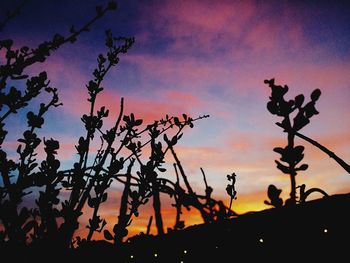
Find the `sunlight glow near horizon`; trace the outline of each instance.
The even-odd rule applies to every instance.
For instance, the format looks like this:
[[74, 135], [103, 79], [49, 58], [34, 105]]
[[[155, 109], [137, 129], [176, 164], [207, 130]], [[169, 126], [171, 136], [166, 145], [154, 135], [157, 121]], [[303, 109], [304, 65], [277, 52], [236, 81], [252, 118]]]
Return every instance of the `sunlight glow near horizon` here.
[[[289, 86], [290, 91], [287, 95], [290, 99], [303, 92], [307, 101], [313, 89], [320, 88], [323, 93], [316, 107], [320, 112], [302, 132], [329, 148], [346, 161], [350, 161], [349, 139], [350, 85], [350, 44], [349, 33], [350, 15], [343, 3], [305, 1], [301, 2], [285, 1], [172, 1], [141, 1], [120, 1], [119, 10], [109, 15], [74, 44], [63, 47], [43, 64], [37, 65], [30, 72], [47, 71], [52, 85], [59, 89], [64, 106], [50, 111], [40, 135], [59, 139], [61, 143], [62, 166], [70, 166], [75, 155], [75, 144], [83, 131], [80, 117], [87, 108], [85, 85], [91, 77], [98, 53], [105, 51], [103, 32], [108, 27], [117, 35], [135, 36], [136, 42], [104, 82], [105, 94], [98, 99], [98, 104], [111, 109], [111, 120], [106, 123], [111, 125], [118, 114], [120, 97], [125, 97], [125, 112], [131, 112], [148, 123], [165, 116], [186, 113], [194, 117], [208, 113], [211, 117], [197, 122], [194, 128], [186, 130], [176, 149], [190, 181], [199, 192], [204, 191], [200, 166], [206, 171], [208, 184], [214, 188], [213, 195], [228, 204], [229, 199], [225, 191], [227, 174], [236, 173], [238, 197], [233, 203], [233, 209], [239, 213], [269, 208], [264, 202], [268, 185], [274, 184], [283, 190], [282, 195], [284, 199], [288, 198], [290, 187], [289, 178], [278, 171], [274, 162], [279, 156], [271, 150], [275, 147], [287, 145], [286, 135], [275, 124], [279, 119], [269, 113], [266, 108], [270, 89], [263, 83], [264, 79], [275, 78], [277, 84]], [[88, 1], [80, 13], [79, 5], [64, 1], [55, 3], [40, 2], [40, 10], [35, 14], [30, 6], [2, 32], [1, 38], [13, 38], [20, 45], [29, 43], [34, 46], [58, 32], [64, 34], [71, 24], [81, 24], [89, 15], [98, 1]], [[350, 176], [331, 159], [311, 145], [299, 140], [295, 142], [306, 146], [304, 162], [309, 164], [309, 169], [299, 174], [296, 179], [298, 184], [305, 183], [308, 188], [315, 187], [321, 188], [330, 194], [350, 192]], [[24, 114], [18, 119], [13, 119], [9, 125], [11, 133], [9, 139], [16, 142], [26, 124]], [[132, 225], [130, 232], [135, 234], [145, 230], [151, 210], [150, 206]], [[166, 203], [166, 227], [173, 227], [175, 210]], [[115, 203], [106, 205], [105, 215], [113, 215], [110, 223], [114, 225], [118, 211]], [[186, 226], [202, 222], [199, 215], [186, 213]], [[56, 18], [47, 23], [47, 8], [57, 10]], [[15, 151], [16, 146], [7, 141], [6, 147]], [[175, 172], [169, 169], [167, 177], [173, 178]]]

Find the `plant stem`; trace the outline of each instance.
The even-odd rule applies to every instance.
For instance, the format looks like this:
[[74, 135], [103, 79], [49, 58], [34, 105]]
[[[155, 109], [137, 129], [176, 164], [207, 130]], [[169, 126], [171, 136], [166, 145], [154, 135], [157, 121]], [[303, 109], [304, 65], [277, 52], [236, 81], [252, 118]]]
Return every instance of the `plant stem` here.
[[[293, 133], [300, 138], [308, 142], [316, 147], [325, 153], [331, 158], [335, 160], [342, 168], [350, 174], [350, 165], [344, 161], [344, 160], [339, 157], [333, 152], [327, 148], [316, 141], [296, 131], [291, 131], [287, 131]], [[279, 123], [276, 123], [277, 126], [282, 127]]]

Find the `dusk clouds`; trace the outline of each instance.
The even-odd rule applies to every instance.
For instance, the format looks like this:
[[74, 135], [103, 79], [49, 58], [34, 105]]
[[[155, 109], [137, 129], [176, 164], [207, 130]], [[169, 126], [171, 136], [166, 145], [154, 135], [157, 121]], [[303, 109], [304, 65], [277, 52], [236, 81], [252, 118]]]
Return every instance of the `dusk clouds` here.
[[[301, 131], [329, 148], [345, 160], [350, 161], [349, 135], [350, 89], [350, 15], [343, 2], [319, 1], [229, 1], [171, 0], [165, 1], [120, 1], [119, 9], [98, 24], [96, 29], [86, 33], [76, 44], [65, 47], [50, 58], [42, 68], [47, 70], [52, 85], [59, 89], [64, 106], [60, 109], [55, 109], [51, 120], [60, 120], [68, 125], [59, 131], [59, 137], [65, 138], [63, 158], [68, 161], [70, 157], [74, 158], [74, 146], [83, 127], [79, 117], [87, 110], [87, 95], [85, 86], [91, 78], [98, 54], [103, 51], [103, 30], [110, 27], [116, 35], [134, 35], [136, 42], [104, 82], [105, 93], [97, 100], [98, 105], [104, 105], [111, 110], [111, 119], [105, 124], [110, 127], [117, 116], [121, 97], [125, 97], [125, 108], [127, 113], [133, 112], [138, 118], [144, 118], [147, 124], [168, 115], [190, 114], [194, 117], [209, 114], [210, 118], [199, 121], [192, 130], [186, 130], [177, 150], [190, 180], [198, 190], [203, 189], [200, 166], [206, 171], [208, 182], [214, 189], [214, 195], [228, 203], [229, 199], [225, 191], [227, 174], [236, 172], [238, 197], [234, 202], [233, 209], [242, 212], [267, 208], [263, 203], [268, 185], [272, 183], [283, 189], [282, 196], [287, 199], [289, 192], [289, 178], [276, 169], [274, 161], [278, 156], [272, 149], [286, 144], [286, 134], [274, 123], [280, 120], [269, 113], [266, 107], [270, 89], [263, 83], [264, 79], [275, 78], [277, 84], [290, 86], [290, 99], [302, 92], [307, 99], [315, 88], [321, 89], [322, 95], [317, 106], [320, 114], [313, 117], [309, 126]], [[296, 143], [305, 145], [305, 161], [311, 167], [305, 172], [301, 172], [297, 179], [298, 184], [304, 183], [309, 187], [319, 187], [332, 194], [348, 192], [350, 188], [350, 176], [336, 163], [313, 146], [300, 140]], [[69, 27], [64, 18], [74, 14], [68, 9], [64, 9], [64, 1], [60, 5], [61, 18], [59, 24], [53, 23], [52, 28], [66, 31]], [[21, 32], [18, 24], [13, 24], [23, 44], [32, 36], [27, 32]], [[57, 123], [47, 119], [47, 133], [55, 133]], [[147, 216], [142, 215], [143, 221], [134, 225], [139, 231], [147, 222]], [[191, 221], [200, 222], [199, 217], [194, 216]], [[86, 6], [83, 10], [89, 18], [89, 11]], [[174, 176], [173, 171], [169, 171], [169, 177]], [[92, 7], [96, 1], [88, 1]], [[40, 36], [40, 30], [32, 38]], [[76, 8], [86, 3], [82, 1]], [[170, 164], [174, 161], [169, 157]]]

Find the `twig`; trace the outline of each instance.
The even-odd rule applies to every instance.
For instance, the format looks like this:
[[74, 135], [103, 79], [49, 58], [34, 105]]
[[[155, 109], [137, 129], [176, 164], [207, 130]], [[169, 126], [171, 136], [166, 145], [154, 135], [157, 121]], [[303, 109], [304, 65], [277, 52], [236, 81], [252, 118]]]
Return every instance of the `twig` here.
[[[308, 142], [316, 147], [325, 153], [331, 158], [335, 160], [342, 168], [350, 174], [350, 165], [343, 160], [339, 157], [333, 152], [327, 148], [316, 141], [296, 131], [292, 130], [291, 130], [287, 132], [290, 132], [294, 134], [300, 138]], [[281, 124], [280, 123], [276, 123], [276, 125], [283, 128]]]

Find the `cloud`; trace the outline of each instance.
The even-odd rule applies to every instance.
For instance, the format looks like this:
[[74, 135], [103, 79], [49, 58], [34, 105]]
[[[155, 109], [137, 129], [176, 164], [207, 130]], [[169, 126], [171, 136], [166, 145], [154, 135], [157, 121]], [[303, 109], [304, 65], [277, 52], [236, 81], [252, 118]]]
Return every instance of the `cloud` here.
[[[279, 157], [272, 149], [277, 146], [285, 146], [287, 141], [286, 134], [273, 123], [281, 120], [267, 111], [266, 106], [270, 92], [269, 88], [263, 84], [263, 79], [276, 78], [276, 83], [291, 87], [286, 97], [291, 99], [302, 92], [308, 100], [311, 91], [320, 87], [322, 95], [316, 106], [320, 112], [302, 132], [330, 148], [345, 160], [349, 160], [350, 153], [347, 148], [349, 124], [347, 118], [349, 111], [350, 66], [348, 62], [349, 54], [340, 52], [337, 47], [341, 46], [346, 50], [347, 42], [341, 45], [339, 38], [327, 37], [327, 28], [314, 28], [324, 13], [319, 13], [317, 8], [307, 9], [307, 3], [299, 4], [284, 2], [263, 4], [259, 1], [184, 1], [140, 2], [136, 23], [136, 44], [120, 62], [103, 83], [104, 90], [97, 100], [96, 108], [104, 106], [110, 109], [110, 115], [106, 123], [106, 129], [113, 125], [119, 113], [121, 96], [125, 98], [125, 114], [134, 113], [136, 117], [144, 119], [144, 125], [165, 116], [186, 113], [194, 117], [203, 114], [211, 114], [210, 119], [196, 123], [195, 128], [186, 130], [183, 138], [175, 148], [193, 187], [199, 192], [203, 191], [203, 180], [200, 167], [204, 169], [209, 185], [213, 186], [215, 195], [227, 202], [228, 198], [225, 192], [227, 174], [236, 172], [238, 197], [233, 207], [240, 213], [267, 208], [263, 203], [268, 185], [272, 183], [283, 190], [284, 199], [288, 198], [290, 187], [289, 177], [278, 170], [273, 161]], [[59, 88], [64, 106], [52, 119], [70, 124], [58, 130], [58, 124], [49, 124], [56, 133], [49, 135], [61, 141], [60, 157], [68, 161], [75, 153], [74, 145], [79, 136], [75, 127], [81, 115], [89, 111], [86, 85], [96, 64], [94, 45], [85, 47], [79, 44], [86, 57], [74, 56], [66, 48], [32, 71], [48, 70], [52, 86]], [[309, 164], [309, 169], [297, 175], [297, 184], [305, 183], [309, 187], [320, 187], [331, 194], [349, 191], [350, 178], [341, 167], [313, 146], [296, 138], [297, 143], [305, 145], [305, 162]], [[149, 203], [130, 229], [130, 233], [144, 232], [152, 209]], [[102, 211], [110, 223], [117, 222], [117, 207], [119, 195], [115, 193], [111, 202]], [[167, 199], [162, 207], [167, 227], [174, 223], [174, 210]], [[194, 212], [186, 214], [189, 223], [200, 222], [200, 217]], [[170, 154], [166, 157], [169, 164], [167, 177], [175, 176], [172, 166], [173, 160]], [[325, 16], [322, 23], [331, 23], [331, 17]], [[8, 144], [10, 148], [14, 151], [16, 146]], [[156, 232], [152, 225], [152, 233]]]
[[296, 6], [279, 4], [263, 4], [256, 1], [222, 1], [218, 2], [206, 1], [179, 1], [175, 3], [171, 1], [166, 1], [161, 4], [151, 5], [144, 8], [144, 17], [140, 17], [140, 32], [149, 32], [149, 41], [162, 43], [169, 51], [179, 55], [193, 56], [206, 59], [224, 54], [237, 59], [242, 59], [248, 56], [262, 55], [262, 52], [275, 50], [280, 53], [287, 48], [291, 51], [299, 50], [305, 42], [302, 16]]

